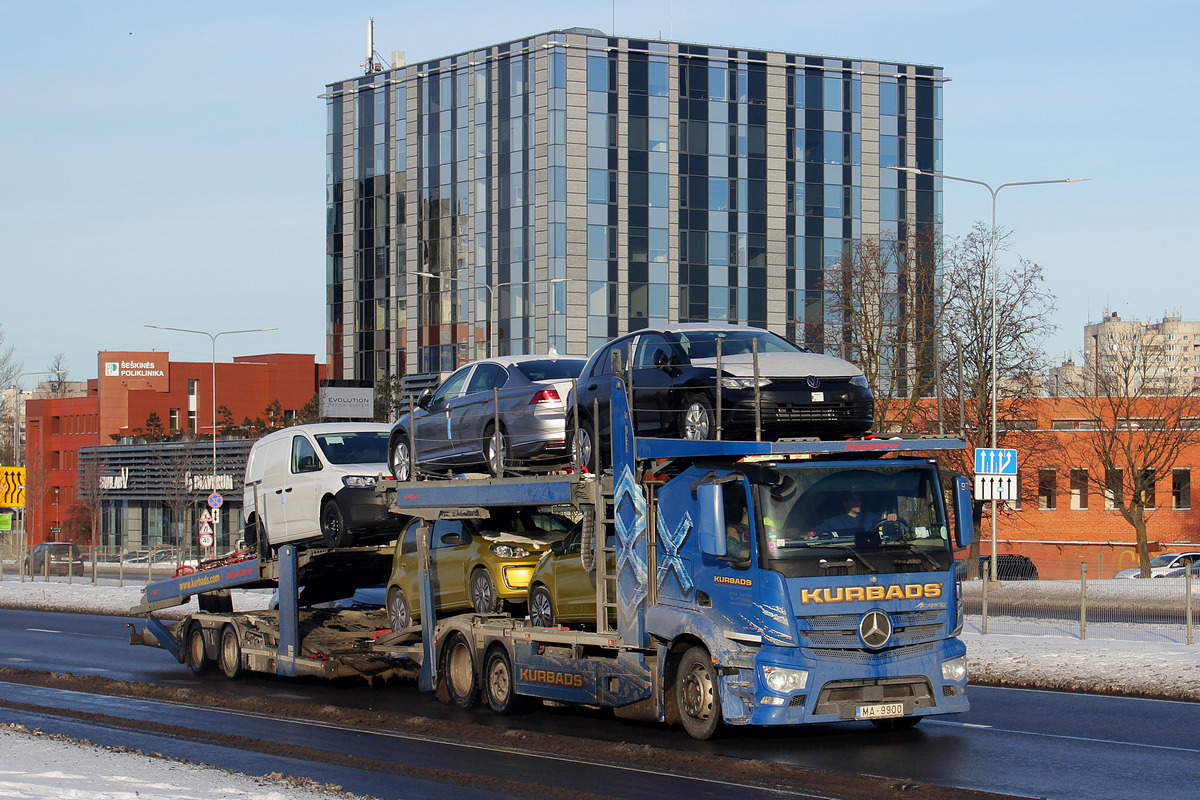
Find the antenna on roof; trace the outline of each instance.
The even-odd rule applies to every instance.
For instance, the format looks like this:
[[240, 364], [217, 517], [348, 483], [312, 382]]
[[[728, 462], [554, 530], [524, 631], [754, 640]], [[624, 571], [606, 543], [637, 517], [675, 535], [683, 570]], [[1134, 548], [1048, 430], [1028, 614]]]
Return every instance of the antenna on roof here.
[[383, 71], [385, 67], [382, 57], [379, 56], [375, 49], [374, 42], [374, 22], [373, 18], [368, 18], [367, 23], [367, 59], [359, 63], [364, 70], [365, 74], [374, 74]]

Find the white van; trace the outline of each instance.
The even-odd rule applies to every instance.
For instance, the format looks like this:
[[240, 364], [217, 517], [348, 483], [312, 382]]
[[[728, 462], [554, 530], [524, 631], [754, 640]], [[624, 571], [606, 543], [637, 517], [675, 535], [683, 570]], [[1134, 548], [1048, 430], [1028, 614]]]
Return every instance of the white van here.
[[382, 477], [391, 478], [386, 462], [390, 425], [385, 423], [324, 423], [293, 426], [267, 434], [254, 443], [247, 462], [243, 508], [246, 547], [265, 553], [263, 542], [274, 547], [289, 543], [311, 543], [333, 548], [395, 537], [406, 518], [389, 513], [382, 495], [375, 492], [375, 483]]

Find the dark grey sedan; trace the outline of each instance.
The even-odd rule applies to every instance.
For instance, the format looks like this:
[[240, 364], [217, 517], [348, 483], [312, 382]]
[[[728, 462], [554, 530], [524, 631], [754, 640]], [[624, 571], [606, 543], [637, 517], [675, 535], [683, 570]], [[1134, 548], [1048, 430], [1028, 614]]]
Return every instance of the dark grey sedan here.
[[544, 355], [522, 355], [479, 360], [460, 368], [434, 390], [423, 393], [416, 409], [400, 418], [392, 427], [389, 442], [389, 467], [396, 480], [412, 480], [415, 471], [436, 472], [468, 471], [481, 468], [494, 476], [500, 476], [517, 464], [564, 461], [570, 455], [566, 440], [566, 399], [584, 364], [584, 359]]

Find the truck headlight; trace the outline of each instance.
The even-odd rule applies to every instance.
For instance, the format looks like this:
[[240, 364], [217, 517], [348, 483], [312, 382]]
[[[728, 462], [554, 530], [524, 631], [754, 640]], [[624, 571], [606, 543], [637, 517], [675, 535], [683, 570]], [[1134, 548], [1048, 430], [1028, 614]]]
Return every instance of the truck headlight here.
[[501, 558], [523, 558], [530, 556], [530, 551], [523, 547], [515, 545], [498, 543], [491, 545], [490, 550], [497, 556]]
[[807, 670], [791, 669], [769, 665], [763, 665], [762, 670], [764, 683], [772, 691], [783, 694], [805, 690], [808, 674]]
[[352, 488], [374, 488], [376, 484], [376, 478], [373, 476], [344, 476], [342, 480], [345, 487]]
[[[721, 378], [721, 385], [723, 389], [736, 390], [753, 389], [755, 385], [755, 380], [752, 376], [748, 378], [728, 377]], [[768, 386], [771, 382], [769, 378], [759, 377], [758, 382], [759, 389]]]
[[967, 676], [967, 666], [965, 656], [942, 662], [942, 673], [944, 681], [961, 682], [965, 680]]

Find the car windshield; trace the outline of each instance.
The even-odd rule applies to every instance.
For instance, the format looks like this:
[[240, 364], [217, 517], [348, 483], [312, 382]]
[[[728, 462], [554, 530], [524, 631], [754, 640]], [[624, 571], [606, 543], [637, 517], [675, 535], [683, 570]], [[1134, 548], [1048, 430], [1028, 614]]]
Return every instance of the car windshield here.
[[1150, 567], [1167, 567], [1172, 565], [1179, 555], [1175, 553], [1165, 554], [1154, 557], [1150, 562]]
[[559, 358], [557, 359], [542, 359], [517, 363], [515, 367], [531, 381], [562, 380], [567, 380], [578, 377], [586, 361], [578, 359], [571, 359]]
[[350, 464], [387, 463], [388, 431], [353, 431], [315, 435], [317, 440], [329, 463], [341, 465]]
[[760, 545], [767, 567], [790, 577], [825, 576], [848, 574], [920, 572], [949, 569], [952, 555], [944, 508], [935, 470], [931, 466], [906, 464], [793, 469], [782, 467], [766, 470], [759, 480]]
[[560, 539], [569, 531], [574, 523], [569, 519], [558, 514], [530, 509], [493, 509], [489, 518], [479, 521], [479, 530], [484, 531], [497, 531], [522, 534], [526, 536], [552, 541]]
[[745, 331], [717, 330], [688, 331], [679, 335], [680, 344], [690, 360], [715, 358], [717, 354], [717, 341], [721, 344], [721, 357], [751, 354], [753, 350], [753, 342], [758, 341], [758, 353], [798, 353], [804, 350], [770, 331], [747, 329]]

